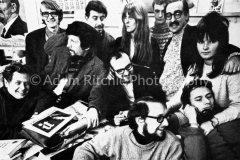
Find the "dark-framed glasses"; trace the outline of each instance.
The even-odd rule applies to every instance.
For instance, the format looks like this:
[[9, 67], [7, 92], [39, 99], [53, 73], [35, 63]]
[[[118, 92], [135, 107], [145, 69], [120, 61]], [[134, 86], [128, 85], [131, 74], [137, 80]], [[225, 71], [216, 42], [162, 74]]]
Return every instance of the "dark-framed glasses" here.
[[166, 117], [167, 120], [169, 117], [168, 115], [159, 115], [158, 117], [150, 116], [145, 116], [147, 117], [156, 119], [158, 123], [162, 123]]
[[131, 71], [133, 67], [132, 63], [129, 63], [126, 67], [121, 69], [115, 70], [115, 73], [116, 71], [119, 75], [123, 75], [126, 69], [126, 71]]
[[42, 16], [44, 17], [48, 17], [50, 14], [52, 17], [56, 17], [59, 16], [58, 12], [41, 12]]
[[179, 10], [176, 11], [175, 10], [173, 14], [169, 12], [167, 13], [166, 14], [166, 18], [167, 20], [171, 20], [173, 15], [174, 15], [175, 19], [177, 19], [181, 18], [183, 11]]

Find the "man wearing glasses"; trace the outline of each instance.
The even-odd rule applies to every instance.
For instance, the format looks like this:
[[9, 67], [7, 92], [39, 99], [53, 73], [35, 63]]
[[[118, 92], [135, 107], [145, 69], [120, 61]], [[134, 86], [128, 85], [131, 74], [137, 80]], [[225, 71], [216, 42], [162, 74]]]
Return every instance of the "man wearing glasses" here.
[[182, 149], [180, 142], [173, 134], [165, 129], [168, 125], [168, 122], [166, 118], [166, 106], [165, 104], [166, 100], [164, 92], [158, 92], [161, 98], [157, 100], [149, 96], [143, 97], [139, 99], [134, 102], [133, 106], [128, 113], [129, 125], [121, 127], [118, 127], [107, 132], [98, 135], [91, 140], [86, 142], [82, 145], [76, 148], [73, 158], [73, 160], [92, 160], [100, 157], [101, 156], [112, 157], [109, 159], [122, 159], [127, 160], [134, 159], [143, 160], [152, 159], [156, 160], [160, 159], [171, 160], [177, 160], [181, 159]]
[[30, 64], [34, 70], [39, 74], [43, 71], [45, 66], [48, 64], [49, 60], [48, 56], [44, 50], [44, 45], [47, 40], [54, 35], [64, 32], [64, 30], [59, 27], [61, 21], [62, 21], [63, 17], [63, 13], [59, 6], [55, 1], [51, 0], [44, 0], [41, 2], [41, 6], [40, 10], [42, 18], [43, 23], [44, 25], [45, 23], [46, 27], [38, 29], [28, 34], [26, 38], [26, 62], [29, 66]]
[[[170, 30], [173, 34], [172, 38], [166, 43], [164, 54], [164, 59], [165, 65], [162, 74], [160, 78], [160, 83], [167, 95], [167, 99], [171, 99], [176, 93], [183, 82], [190, 66], [190, 65], [194, 63], [194, 60], [198, 53], [197, 47], [196, 36], [196, 26], [191, 26], [187, 24], [189, 20], [189, 10], [188, 3], [184, 0], [173, 0], [171, 3], [167, 4], [165, 12], [166, 22]], [[228, 62], [226, 63], [225, 68], [225, 72], [233, 73], [238, 71], [240, 69], [239, 64], [240, 66], [240, 61], [238, 57], [234, 56], [234, 57], [230, 58]], [[234, 48], [236, 49], [231, 49], [232, 51], [239, 52], [239, 48]]]
[[105, 118], [111, 122], [117, 125], [126, 122], [127, 114], [136, 98], [137, 99], [143, 96], [161, 97], [162, 88], [159, 84], [157, 79], [149, 68], [142, 66], [132, 64], [127, 54], [122, 52], [118, 52], [111, 58], [110, 63], [110, 73], [114, 78], [106, 78], [102, 80], [97, 82], [98, 84], [91, 92], [89, 99], [90, 101], [88, 107], [92, 110], [96, 110], [98, 114], [91, 114], [90, 121], [87, 121], [81, 120], [69, 126], [69, 130], [62, 134], [64, 136], [73, 135], [84, 128], [90, 128], [97, 127], [101, 119]]

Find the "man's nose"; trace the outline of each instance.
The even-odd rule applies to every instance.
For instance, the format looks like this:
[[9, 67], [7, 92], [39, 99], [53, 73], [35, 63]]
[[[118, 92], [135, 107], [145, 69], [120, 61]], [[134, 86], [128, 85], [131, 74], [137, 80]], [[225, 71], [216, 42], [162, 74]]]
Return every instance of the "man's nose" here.
[[101, 25], [102, 23], [102, 22], [99, 17], [97, 20], [97, 25]]
[[20, 89], [24, 90], [26, 87], [24, 83], [21, 83], [19, 87]]
[[163, 17], [163, 13], [161, 12], [159, 12], [158, 17], [161, 18]]
[[69, 41], [67, 44], [67, 48], [71, 48], [71, 43]]
[[204, 101], [205, 104], [209, 104], [210, 102], [211, 101], [207, 98], [205, 98]]
[[175, 20], [174, 14], [173, 16], [172, 14], [171, 21], [172, 22], [176, 21]]
[[163, 126], [167, 127], [169, 124], [166, 118], [165, 117], [161, 125], [162, 126]]

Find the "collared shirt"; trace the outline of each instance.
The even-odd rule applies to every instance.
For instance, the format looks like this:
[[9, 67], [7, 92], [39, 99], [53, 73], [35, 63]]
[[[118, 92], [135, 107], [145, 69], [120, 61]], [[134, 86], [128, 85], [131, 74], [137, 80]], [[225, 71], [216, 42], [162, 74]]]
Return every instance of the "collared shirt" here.
[[5, 32], [4, 36], [5, 36], [11, 26], [18, 17], [17, 15], [16, 17], [9, 21], [4, 27], [6, 31]]
[[180, 51], [181, 53], [181, 47], [184, 30], [184, 27], [181, 32], [177, 34], [173, 34], [172, 40], [169, 45], [165, 55], [164, 58], [164, 60], [165, 64], [163, 73], [161, 77], [160, 78], [160, 83], [162, 86], [164, 91], [166, 91], [167, 99], [169, 100], [178, 90], [182, 84], [185, 78], [183, 72], [183, 68], [182, 70]]
[[54, 35], [58, 34], [59, 32], [60, 34], [60, 28], [59, 25], [55, 32], [51, 32], [48, 28], [47, 26], [45, 31], [46, 31], [45, 37], [46, 39], [47, 40]]

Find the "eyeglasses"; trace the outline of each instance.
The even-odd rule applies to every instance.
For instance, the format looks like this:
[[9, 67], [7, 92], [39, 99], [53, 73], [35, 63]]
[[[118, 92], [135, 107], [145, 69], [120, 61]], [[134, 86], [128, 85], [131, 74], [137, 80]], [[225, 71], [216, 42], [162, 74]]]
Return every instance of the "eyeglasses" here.
[[58, 12], [41, 12], [42, 16], [45, 17], [49, 17], [50, 14], [52, 17], [56, 17], [59, 16]]
[[126, 69], [126, 71], [131, 71], [133, 67], [133, 66], [130, 62], [126, 67], [121, 69], [115, 70], [119, 75], [123, 75]]
[[173, 14], [169, 12], [167, 13], [166, 14], [166, 18], [167, 20], [171, 20], [173, 15], [174, 15], [175, 19], [177, 19], [181, 18], [183, 11], [179, 10], [176, 11], [175, 10]]
[[170, 116], [162, 115], [157, 116], [159, 117], [147, 116], [146, 117], [157, 119], [158, 124], [159, 123], [162, 123], [165, 118], [168, 119], [169, 117]]

